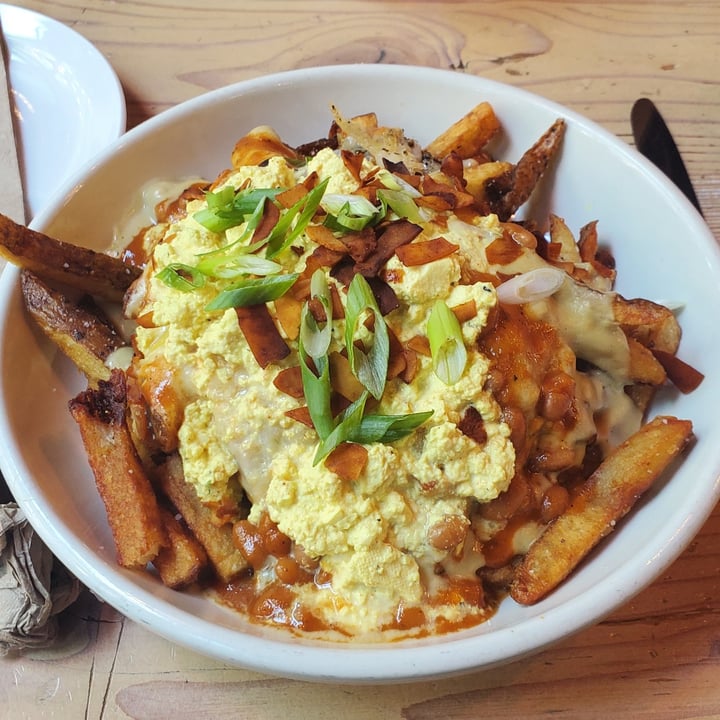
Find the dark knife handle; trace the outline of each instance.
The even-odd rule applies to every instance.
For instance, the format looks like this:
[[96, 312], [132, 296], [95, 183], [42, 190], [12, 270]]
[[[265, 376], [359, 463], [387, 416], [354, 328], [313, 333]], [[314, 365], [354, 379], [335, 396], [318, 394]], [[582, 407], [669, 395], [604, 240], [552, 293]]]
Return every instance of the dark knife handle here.
[[670, 131], [662, 116], [652, 101], [647, 98], [640, 98], [635, 102], [631, 111], [631, 124], [637, 149], [667, 175], [685, 195], [702, 215], [702, 210], [698, 199], [684, 163]]

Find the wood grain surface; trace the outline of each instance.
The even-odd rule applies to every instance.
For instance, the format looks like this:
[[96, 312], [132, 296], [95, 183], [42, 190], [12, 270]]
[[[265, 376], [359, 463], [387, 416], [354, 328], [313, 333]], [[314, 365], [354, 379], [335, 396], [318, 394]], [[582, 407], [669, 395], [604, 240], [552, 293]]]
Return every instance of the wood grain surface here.
[[[629, 112], [634, 99], [644, 95], [656, 101], [676, 137], [712, 231], [720, 236], [720, 4], [714, 0], [691, 2], [409, 2], [293, 0], [146, 0], [59, 0], [15, 3], [60, 20], [93, 42], [114, 66], [126, 92], [129, 128], [177, 103], [226, 84], [275, 71], [338, 63], [400, 63], [454, 69], [520, 86], [571, 107], [631, 143]], [[164, 641], [87, 595], [65, 617], [62, 639], [53, 649], [0, 658], [0, 718], [174, 718], [311, 718], [321, 720], [520, 718], [720, 718], [720, 510], [716, 509], [694, 542], [659, 580], [606, 620], [535, 656], [498, 669], [447, 680], [397, 686], [318, 686], [231, 668]]]

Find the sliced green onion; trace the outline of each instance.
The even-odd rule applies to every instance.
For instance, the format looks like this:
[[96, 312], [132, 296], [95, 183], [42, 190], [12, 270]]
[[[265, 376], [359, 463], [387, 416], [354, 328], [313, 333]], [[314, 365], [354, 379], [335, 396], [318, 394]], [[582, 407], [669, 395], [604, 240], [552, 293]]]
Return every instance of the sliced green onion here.
[[328, 455], [333, 450], [342, 443], [350, 440], [357, 431], [361, 423], [363, 416], [366, 402], [369, 396], [366, 390], [360, 397], [343, 411], [339, 417], [337, 423], [331, 432], [324, 438], [321, 437], [321, 441], [317, 449], [313, 464], [316, 465]]
[[242, 236], [232, 243], [216, 250], [201, 254], [201, 259], [197, 266], [200, 271], [210, 276], [217, 277], [235, 277], [238, 273], [234, 272], [235, 263], [238, 258], [253, 252], [265, 243], [261, 241], [248, 245], [244, 244], [261, 222], [264, 212], [265, 198], [261, 198], [249, 218]]
[[433, 415], [433, 410], [405, 415], [367, 415], [363, 417], [359, 427], [350, 440], [363, 444], [374, 442], [389, 443], [400, 439], [408, 435], [425, 422]]
[[206, 281], [205, 275], [196, 268], [182, 263], [171, 263], [158, 272], [156, 277], [171, 288], [185, 292], [190, 292], [198, 289], [204, 286]]
[[361, 195], [349, 194], [326, 194], [322, 200], [322, 207], [329, 213], [333, 215], [337, 215], [341, 212], [345, 211], [352, 215], [359, 217], [368, 216], [372, 216], [377, 212], [377, 208], [365, 197]]
[[463, 374], [467, 360], [467, 353], [462, 334], [462, 330], [459, 322], [454, 314], [443, 300], [438, 300], [432, 308], [427, 325], [427, 331], [435, 374], [446, 384], [451, 385], [458, 381]]
[[327, 320], [320, 326], [309, 308], [308, 303], [304, 303], [301, 313], [300, 334], [300, 341], [306, 352], [314, 359], [326, 355], [330, 344], [332, 333], [332, 311], [330, 291], [325, 273], [322, 269], [318, 269], [312, 275], [310, 289], [310, 296], [321, 303]]
[[299, 357], [303, 390], [309, 413], [316, 431], [322, 440], [326, 439], [334, 429], [334, 421], [331, 409], [331, 388], [328, 359], [326, 355], [322, 355], [313, 359], [318, 375], [310, 368], [306, 360], [306, 351], [300, 339], [299, 346]]
[[[356, 274], [351, 282], [347, 292], [346, 309], [345, 343], [352, 372], [374, 398], [379, 400], [382, 396], [386, 381], [389, 356], [389, 337], [386, 324], [369, 285], [362, 275]], [[368, 354], [354, 345], [359, 323], [364, 320], [368, 311], [374, 315], [373, 341]]]
[[[266, 256], [271, 260], [291, 245], [304, 231], [317, 211], [329, 180], [326, 178], [284, 213], [267, 239], [267, 249]], [[297, 220], [291, 230], [292, 223], [297, 215]]]
[[414, 223], [421, 223], [427, 220], [410, 195], [402, 190], [384, 189], [379, 189], [377, 192], [377, 197], [387, 204], [399, 218], [405, 218]]
[[219, 293], [206, 307], [207, 311], [223, 310], [235, 307], [245, 307], [275, 300], [284, 295], [297, 280], [298, 274], [273, 275], [259, 278], [247, 278], [234, 283], [228, 288]]
[[385, 169], [381, 169], [376, 176], [385, 188], [387, 188], [391, 190], [402, 191], [412, 198], [417, 198], [422, 196], [422, 193], [405, 180]]
[[[266, 259], [255, 254], [246, 254], [244, 253], [228, 259], [224, 263], [220, 263], [217, 257], [212, 264], [212, 268], [205, 273], [215, 278], [232, 279], [247, 275], [256, 275], [263, 276], [272, 275], [281, 272], [283, 268], [280, 264]], [[206, 266], [210, 264], [201, 262], [198, 266], [199, 270], [204, 271]]]
[[194, 214], [193, 218], [209, 230], [216, 233], [221, 233], [230, 228], [238, 226], [244, 222], [247, 215], [256, 215], [260, 209], [260, 217], [266, 197], [273, 199], [283, 190], [272, 188], [247, 189], [237, 192], [230, 186], [226, 186], [215, 192], [206, 193], [207, 208], [203, 208]]
[[328, 214], [324, 224], [334, 230], [343, 232], [352, 231], [359, 231], [370, 225], [376, 224], [384, 215], [384, 207], [378, 209], [365, 196], [350, 194], [328, 194], [323, 197], [322, 206]]

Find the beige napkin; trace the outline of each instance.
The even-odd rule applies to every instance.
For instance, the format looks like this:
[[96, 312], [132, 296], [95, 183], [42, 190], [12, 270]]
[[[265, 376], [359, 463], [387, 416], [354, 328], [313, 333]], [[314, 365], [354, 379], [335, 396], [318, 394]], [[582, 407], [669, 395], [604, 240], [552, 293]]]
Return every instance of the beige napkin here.
[[66, 570], [47, 548], [27, 521], [22, 510], [13, 504], [0, 505], [0, 656], [10, 651], [28, 648], [46, 647], [54, 641], [58, 631], [57, 616], [78, 598], [81, 588], [79, 581]]

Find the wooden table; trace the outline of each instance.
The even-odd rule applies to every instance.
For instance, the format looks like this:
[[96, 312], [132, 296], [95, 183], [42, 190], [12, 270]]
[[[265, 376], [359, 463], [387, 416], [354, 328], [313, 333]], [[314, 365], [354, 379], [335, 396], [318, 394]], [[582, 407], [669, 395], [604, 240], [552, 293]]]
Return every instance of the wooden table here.
[[[211, 3], [186, 0], [57, 0], [16, 3], [62, 21], [96, 44], [116, 69], [127, 96], [129, 128], [177, 103], [217, 87], [270, 72], [315, 65], [354, 62], [412, 64], [454, 69], [521, 86], [571, 107], [630, 142], [629, 110], [634, 99], [644, 95], [657, 101], [677, 139], [712, 230], [720, 237], [720, 104], [717, 67], [720, 60], [720, 3], [710, 0], [691, 2], [479, 2], [331, 0], [215, 0]], [[499, 669], [455, 679], [394, 687], [317, 686], [230, 668], [162, 640], [88, 596], [75, 606], [54, 649], [0, 659], [0, 716], [16, 718], [217, 718], [408, 719], [497, 717], [530, 718], [707, 718], [720, 716], [720, 510], [716, 510], [694, 543], [659, 581], [605, 621], [535, 657]]]

